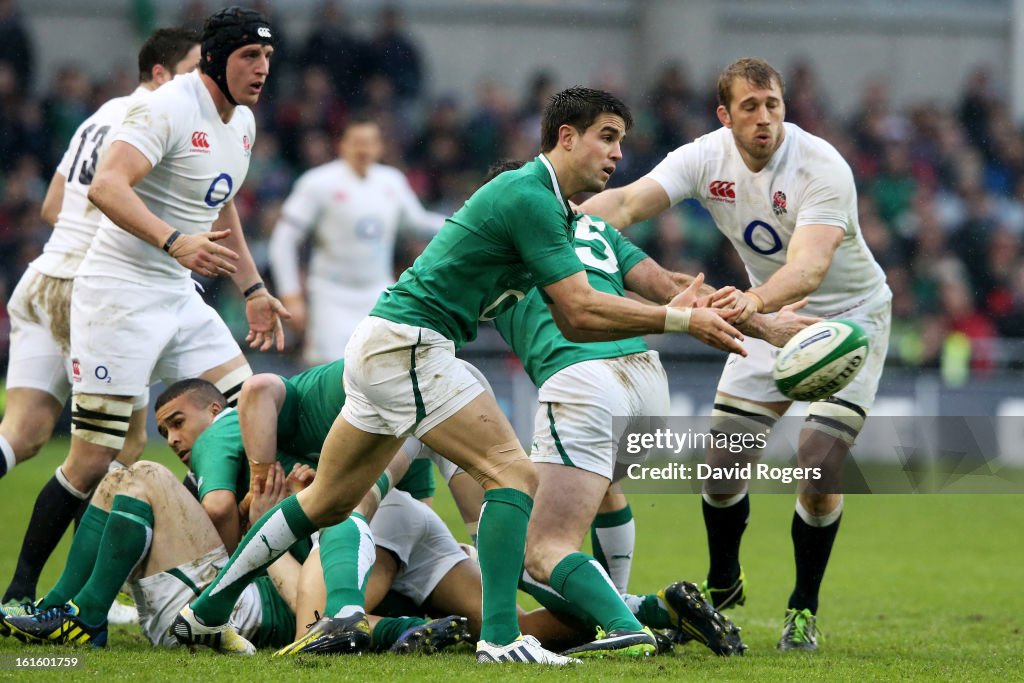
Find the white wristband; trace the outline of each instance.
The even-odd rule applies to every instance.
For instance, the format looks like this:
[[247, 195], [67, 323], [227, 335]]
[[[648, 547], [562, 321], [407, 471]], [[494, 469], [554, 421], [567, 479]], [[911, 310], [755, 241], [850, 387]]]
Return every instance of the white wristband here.
[[684, 308], [665, 306], [666, 314], [664, 326], [664, 332], [667, 333], [675, 332], [684, 333], [688, 331], [692, 312], [692, 308], [688, 307]]

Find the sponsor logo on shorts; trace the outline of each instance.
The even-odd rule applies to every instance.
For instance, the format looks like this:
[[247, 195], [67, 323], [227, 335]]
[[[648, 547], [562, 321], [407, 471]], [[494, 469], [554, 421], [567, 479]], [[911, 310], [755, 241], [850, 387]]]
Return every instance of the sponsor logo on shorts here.
[[192, 151], [200, 153], [209, 153], [210, 146], [207, 133], [202, 131], [194, 131], [191, 137]]
[[709, 195], [712, 200], [729, 203], [735, 203], [735, 192], [734, 190], [735, 182], [730, 181], [714, 180], [709, 185]]

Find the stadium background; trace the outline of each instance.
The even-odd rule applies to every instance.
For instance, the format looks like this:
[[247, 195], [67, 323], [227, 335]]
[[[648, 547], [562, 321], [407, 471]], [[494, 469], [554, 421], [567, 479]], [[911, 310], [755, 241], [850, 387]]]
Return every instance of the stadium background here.
[[[414, 0], [398, 3], [397, 31], [380, 35], [380, 0], [255, 2], [270, 15], [280, 37], [268, 89], [257, 108], [258, 134], [249, 175], [238, 201], [253, 253], [266, 265], [266, 239], [296, 175], [333, 157], [332, 140], [353, 110], [372, 110], [386, 127], [388, 162], [403, 168], [428, 207], [450, 213], [473, 190], [491, 160], [536, 154], [539, 109], [549, 93], [579, 82], [622, 94], [639, 116], [612, 185], [630, 182], [675, 147], [714, 127], [713, 81], [720, 68], [739, 56], [762, 55], [781, 68], [787, 80], [788, 119], [832, 141], [852, 164], [859, 184], [861, 225], [895, 292], [892, 345], [875, 415], [1024, 415], [1024, 250], [1024, 0], [848, 0], [729, 2], [706, 0]], [[715, 662], [690, 648], [675, 668], [646, 667], [641, 675], [791, 679], [828, 670], [838, 678], [1011, 678], [1018, 675], [1023, 605], [1014, 586], [1023, 570], [1020, 496], [853, 496], [825, 586], [827, 650], [814, 660]], [[134, 52], [151, 27], [185, 22], [195, 25], [221, 3], [162, 0], [0, 0], [0, 302], [50, 233], [37, 214], [48, 180], [76, 125], [104, 101], [135, 87]], [[792, 570], [788, 558], [789, 495], [759, 498], [758, 518], [743, 546], [753, 599], [736, 617], [757, 655], [772, 651]], [[633, 584], [659, 585], [682, 576], [695, 580], [706, 567], [703, 532], [692, 496], [636, 496], [638, 542]], [[743, 283], [743, 269], [698, 206], [686, 204], [630, 234], [666, 267], [707, 274], [714, 283]], [[0, 575], [9, 576], [34, 495], [67, 450], [60, 438], [1, 483]], [[722, 358], [685, 339], [657, 339], [672, 382], [674, 414], [707, 414]], [[536, 393], [492, 329], [461, 354], [484, 368], [524, 442], [529, 442]], [[110, 678], [172, 671], [164, 653], [152, 653], [125, 629], [114, 640], [129, 647], [91, 656], [89, 668]], [[175, 656], [173, 664], [198, 677], [317, 677], [319, 664], [241, 663]], [[218, 282], [203, 282], [210, 299], [243, 337], [244, 321], [236, 292]], [[289, 354], [250, 355], [255, 370], [290, 372], [298, 367], [294, 334]], [[1019, 465], [1024, 429], [1008, 418], [999, 456]], [[373, 661], [350, 665], [349, 675], [364, 679], [407, 672]], [[396, 269], [410, 263], [423, 244], [405, 238], [396, 257]], [[480, 674], [464, 659], [440, 671], [469, 679]], [[67, 538], [40, 582], [49, 586], [66, 556]], [[154, 433], [148, 454], [176, 466]], [[599, 675], [614, 679], [640, 672], [614, 665]], [[422, 681], [440, 670], [403, 663]], [[439, 492], [441, 514], [453, 520], [452, 504]], [[12, 642], [0, 644], [0, 656], [22, 651]], [[0, 338], [6, 346], [6, 313], [0, 308]]]
[[[380, 1], [319, 2], [257, 3], [273, 20], [280, 41], [267, 91], [256, 109], [259, 129], [250, 174], [238, 200], [251, 248], [264, 265], [266, 240], [296, 175], [333, 157], [332, 141], [352, 111], [373, 111], [386, 127], [387, 161], [405, 170], [426, 205], [446, 213], [457, 208], [497, 157], [528, 158], [537, 152], [538, 113], [548, 94], [573, 83], [596, 85], [621, 94], [639, 114], [613, 185], [630, 182], [678, 145], [714, 128], [713, 81], [721, 67], [740, 55], [759, 54], [781, 67], [787, 79], [788, 119], [836, 144], [854, 168], [859, 185], [861, 226], [895, 293], [890, 360], [875, 415], [952, 414], [1017, 415], [1024, 413], [1018, 371], [1024, 364], [1024, 141], [1018, 124], [1024, 117], [1024, 20], [1020, 0], [857, 2], [708, 2], [696, 0], [504, 1], [428, 0], [387, 5]], [[132, 90], [134, 50], [151, 27], [175, 23], [197, 25], [216, 3], [157, 0], [36, 0], [32, 3], [3, 0], [0, 13], [0, 288], [8, 292], [50, 232], [37, 213], [49, 177], [77, 124], [107, 98]], [[666, 267], [690, 272], [705, 271], [714, 283], [744, 283], [743, 268], [701, 208], [689, 203], [631, 231], [631, 236]], [[671, 371], [675, 414], [705, 414], [719, 368], [718, 356], [686, 340], [654, 339]], [[534, 391], [495, 335], [487, 328], [463, 355], [482, 362], [522, 437], [529, 435]], [[236, 293], [222, 282], [204, 282], [208, 295], [240, 334], [244, 325]], [[288, 370], [296, 366], [292, 355], [252, 357], [254, 367]], [[424, 244], [404, 238], [396, 256], [396, 269], [410, 263]]]

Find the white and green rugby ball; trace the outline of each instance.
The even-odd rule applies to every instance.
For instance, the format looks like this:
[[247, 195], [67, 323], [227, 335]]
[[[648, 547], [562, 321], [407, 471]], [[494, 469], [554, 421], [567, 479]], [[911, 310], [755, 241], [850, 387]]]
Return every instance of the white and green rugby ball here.
[[847, 386], [856, 376], [865, 364], [869, 350], [869, 342], [863, 329], [855, 322], [844, 320], [829, 320], [810, 325], [792, 338], [779, 352], [773, 368], [773, 378], [779, 391], [791, 399], [801, 401], [817, 401], [827, 398]]

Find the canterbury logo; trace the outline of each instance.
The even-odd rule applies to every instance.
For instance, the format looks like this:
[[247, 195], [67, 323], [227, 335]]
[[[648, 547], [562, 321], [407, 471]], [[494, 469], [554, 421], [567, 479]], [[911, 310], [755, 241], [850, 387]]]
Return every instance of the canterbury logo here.
[[204, 149], [209, 149], [210, 145], [209, 145], [207, 133], [199, 131], [197, 131], [192, 134], [191, 140], [193, 148]]
[[262, 38], [266, 38], [268, 39], [272, 37], [270, 29], [266, 27], [260, 27], [257, 31], [257, 35]]
[[727, 201], [735, 200], [734, 182], [716, 180], [710, 183], [709, 188], [709, 192], [712, 198]]

